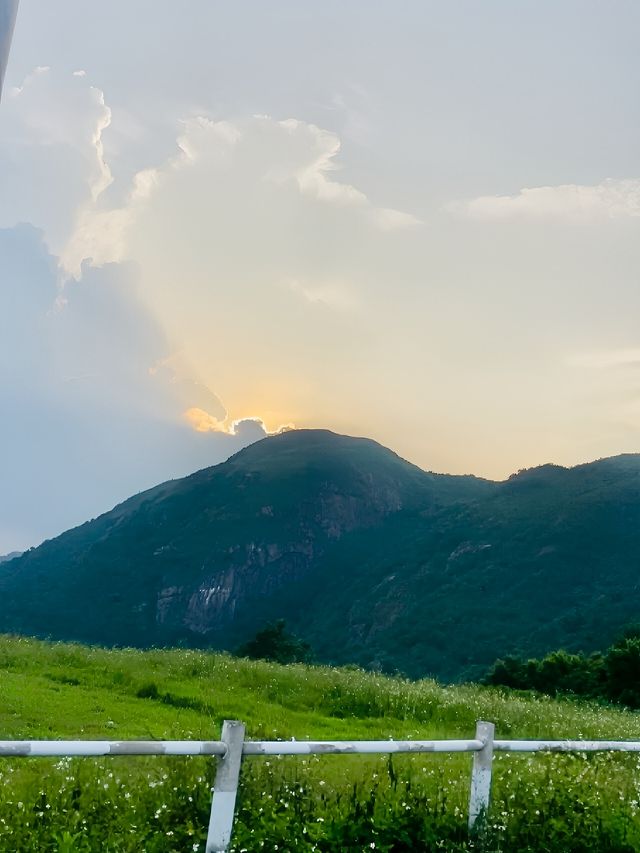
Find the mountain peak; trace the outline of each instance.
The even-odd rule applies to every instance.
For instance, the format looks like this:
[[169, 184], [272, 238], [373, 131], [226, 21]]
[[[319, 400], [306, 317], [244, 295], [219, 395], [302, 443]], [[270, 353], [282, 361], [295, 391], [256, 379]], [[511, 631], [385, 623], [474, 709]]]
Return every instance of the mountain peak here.
[[351, 466], [362, 464], [376, 465], [384, 462], [394, 464], [405, 469], [424, 474], [422, 470], [372, 439], [339, 434], [326, 429], [295, 429], [269, 436], [239, 451], [222, 465], [233, 466], [240, 465], [248, 467], [258, 465], [271, 469], [278, 468], [288, 461], [297, 461], [304, 465], [335, 462]]

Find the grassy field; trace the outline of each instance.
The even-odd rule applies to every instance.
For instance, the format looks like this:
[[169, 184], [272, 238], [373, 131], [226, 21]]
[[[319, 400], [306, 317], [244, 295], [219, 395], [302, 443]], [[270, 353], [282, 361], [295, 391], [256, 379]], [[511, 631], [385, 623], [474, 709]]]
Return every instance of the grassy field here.
[[[465, 686], [445, 689], [428, 680], [414, 683], [353, 670], [269, 664], [192, 651], [107, 650], [0, 636], [0, 738], [217, 739], [224, 717], [244, 720], [248, 739], [472, 738], [478, 717], [495, 722], [498, 737], [640, 738], [640, 716], [606, 707], [509, 694], [496, 689]], [[631, 755], [499, 755], [495, 761], [492, 809], [486, 838], [468, 839], [466, 818], [471, 756], [343, 756], [244, 760], [233, 851], [399, 851], [442, 850], [549, 851], [640, 851], [640, 759]], [[13, 853], [90, 851], [167, 853], [204, 850], [214, 759], [196, 758], [0, 759], [0, 850]]]

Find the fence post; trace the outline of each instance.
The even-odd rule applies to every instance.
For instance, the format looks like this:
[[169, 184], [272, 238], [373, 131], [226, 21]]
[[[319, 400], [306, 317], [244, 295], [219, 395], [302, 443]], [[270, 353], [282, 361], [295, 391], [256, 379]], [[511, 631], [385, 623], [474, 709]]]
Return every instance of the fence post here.
[[495, 728], [494, 723], [483, 721], [477, 721], [475, 738], [482, 741], [484, 745], [482, 749], [474, 752], [470, 794], [468, 826], [470, 831], [474, 829], [479, 818], [483, 824], [489, 808], [490, 800], [492, 773], [493, 747]]
[[231, 837], [245, 731], [245, 725], [238, 721], [224, 720], [221, 739], [226, 745], [227, 751], [219, 761], [214, 783], [212, 802], [206, 847], [206, 853], [226, 853]]

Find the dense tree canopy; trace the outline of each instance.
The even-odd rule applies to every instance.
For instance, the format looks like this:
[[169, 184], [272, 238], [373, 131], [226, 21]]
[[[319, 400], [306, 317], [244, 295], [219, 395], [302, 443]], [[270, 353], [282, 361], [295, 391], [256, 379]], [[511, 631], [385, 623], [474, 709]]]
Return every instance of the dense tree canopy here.
[[640, 629], [634, 627], [626, 630], [621, 638], [603, 653], [597, 653], [587, 656], [581, 653], [570, 654], [563, 650], [555, 651], [540, 659], [523, 660], [512, 655], [496, 661], [484, 680], [487, 684], [503, 686], [514, 689], [534, 690], [554, 696], [561, 694], [572, 694], [594, 698], [600, 698], [618, 702], [633, 708], [640, 708]]

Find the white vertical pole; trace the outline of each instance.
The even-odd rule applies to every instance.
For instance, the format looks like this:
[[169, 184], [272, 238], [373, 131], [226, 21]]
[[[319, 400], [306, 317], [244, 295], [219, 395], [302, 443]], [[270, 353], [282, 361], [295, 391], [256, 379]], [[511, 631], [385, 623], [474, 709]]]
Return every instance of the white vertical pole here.
[[477, 721], [475, 738], [482, 741], [484, 745], [482, 749], [474, 752], [470, 794], [468, 826], [470, 831], [474, 830], [478, 817], [483, 823], [489, 810], [492, 775], [493, 747], [495, 728], [494, 723], [483, 721]]
[[18, 0], [0, 0], [0, 95], [1, 97], [4, 76], [8, 60], [10, 46], [16, 18], [18, 6]]
[[245, 731], [245, 725], [238, 721], [225, 720], [222, 729], [221, 741], [228, 747], [226, 753], [219, 761], [214, 783], [213, 794], [206, 848], [206, 853], [226, 853], [231, 837]]

